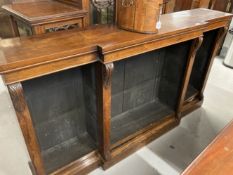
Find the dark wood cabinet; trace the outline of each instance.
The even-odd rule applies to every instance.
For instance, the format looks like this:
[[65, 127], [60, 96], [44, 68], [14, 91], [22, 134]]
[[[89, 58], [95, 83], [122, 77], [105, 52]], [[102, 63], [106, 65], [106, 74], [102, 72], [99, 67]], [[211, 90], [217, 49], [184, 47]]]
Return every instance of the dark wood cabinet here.
[[11, 20], [11, 25], [15, 37], [26, 35], [27, 36], [34, 34], [42, 34], [50, 32], [56, 32], [56, 31], [72, 29], [77, 28], [86, 28], [89, 24], [89, 9], [87, 5], [88, 1], [84, 0], [78, 0], [75, 7], [72, 3], [69, 4], [65, 1], [61, 0], [61, 2], [48, 0], [46, 1], [24, 2], [3, 5], [2, 7], [5, 13], [9, 15]]
[[1, 55], [0, 60], [0, 72], [8, 88], [25, 140], [35, 171], [39, 175], [50, 174], [54, 175], [67, 174], [71, 175], [78, 174], [85, 174], [100, 166], [106, 169], [153, 140], [178, 125], [182, 117], [199, 107], [203, 101], [203, 92], [213, 60], [218, 50], [219, 46], [227, 31], [232, 15], [205, 9], [197, 9], [188, 11], [162, 15], [162, 27], [157, 34], [146, 35], [122, 30], [113, 25], [106, 25], [94, 26], [84, 31], [62, 31], [58, 35], [53, 33], [25, 38], [17, 38], [9, 40], [0, 40]]

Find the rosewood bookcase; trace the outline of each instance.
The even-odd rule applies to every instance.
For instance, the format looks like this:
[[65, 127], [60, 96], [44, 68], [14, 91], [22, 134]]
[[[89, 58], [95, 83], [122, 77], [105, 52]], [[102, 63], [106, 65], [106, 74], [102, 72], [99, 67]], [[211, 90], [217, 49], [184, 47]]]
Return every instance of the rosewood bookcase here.
[[44, 35], [25, 38], [18, 38], [0, 41], [1, 54], [0, 59], [0, 72], [8, 88], [31, 159], [30, 166], [33, 172], [38, 175], [50, 174], [55, 175], [66, 174], [70, 175], [79, 174], [85, 174], [100, 166], [106, 169], [161, 135], [178, 125], [182, 117], [201, 106], [204, 98], [203, 93], [214, 58], [218, 50], [219, 46], [227, 31], [232, 15], [226, 13], [204, 9], [193, 10], [163, 15], [161, 19], [163, 25], [157, 34], [147, 35], [120, 30], [116, 26], [108, 25], [95, 26], [83, 31], [64, 31], [56, 35], [52, 33]]

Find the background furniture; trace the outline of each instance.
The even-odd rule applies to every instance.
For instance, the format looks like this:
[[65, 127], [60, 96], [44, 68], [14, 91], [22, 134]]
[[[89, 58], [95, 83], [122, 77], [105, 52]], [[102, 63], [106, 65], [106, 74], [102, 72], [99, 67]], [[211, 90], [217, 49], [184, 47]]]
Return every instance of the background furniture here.
[[209, 6], [210, 9], [219, 10], [219, 11], [232, 12], [233, 0], [211, 0]]
[[176, 11], [187, 10], [191, 9], [193, 1], [194, 0], [176, 0], [174, 9], [175, 13]]
[[228, 49], [226, 56], [224, 60], [224, 65], [228, 67], [233, 68], [233, 45], [232, 38], [233, 32], [233, 28], [232, 28], [229, 33], [230, 36], [231, 34], [231, 43]]
[[[0, 27], [1, 25], [0, 30], [0, 37], [4, 38], [8, 38], [13, 36], [13, 31], [12, 33], [13, 29], [11, 27], [10, 18], [5, 12], [4, 14], [4, 10], [1, 7], [0, 9]], [[0, 0], [0, 7], [3, 5], [11, 3], [10, 1], [6, 0]]]
[[116, 14], [115, 16], [116, 11], [115, 6], [115, 0], [90, 0], [91, 2], [91, 7], [90, 5], [91, 10], [90, 11], [92, 19], [92, 24], [103, 24], [114, 23]]
[[117, 26], [120, 28], [131, 31], [135, 32], [144, 33], [157, 33], [158, 29], [157, 28], [157, 24], [159, 21], [160, 15], [162, 8], [163, 0], [153, 0], [149, 1], [145, 0], [134, 0], [134, 2], [130, 3], [126, 0], [121, 0], [123, 1], [117, 1], [116, 7], [117, 9]]
[[193, 161], [191, 165], [181, 174], [184, 175], [207, 175], [211, 174], [218, 175], [232, 174], [233, 162], [233, 151], [232, 153], [233, 147], [233, 142], [232, 138], [233, 130], [233, 122], [231, 122], [216, 138], [198, 157], [197, 159]]
[[0, 73], [9, 91], [25, 140], [32, 161], [30, 165], [38, 175], [50, 174], [54, 175], [67, 174], [85, 174], [101, 165], [106, 169], [161, 135], [178, 125], [182, 117], [201, 106], [204, 98], [203, 93], [210, 69], [214, 58], [227, 31], [232, 15], [210, 10], [197, 9], [188, 11], [162, 15], [161, 20], [163, 24], [157, 35], [146, 35], [120, 30], [116, 26], [106, 25], [95, 26], [87, 30], [78, 32], [74, 30], [60, 32], [58, 36], [52, 33], [43, 35], [5, 40], [0, 40], [0, 48], [2, 53], [0, 59]]
[[86, 26], [88, 26], [90, 23], [90, 17], [91, 19], [90, 12], [90, 0], [54, 0], [56, 1], [67, 4], [73, 6], [74, 6], [80, 9], [87, 11], [88, 13], [87, 17], [85, 19]]
[[168, 13], [179, 11], [191, 9], [198, 8], [207, 8], [211, 9], [216, 10], [227, 12], [232, 12], [233, 0], [168, 0], [170, 1], [165, 0], [163, 0], [167, 2], [165, 6], [165, 9], [167, 9], [163, 12]]
[[35, 2], [17, 3], [9, 5], [5, 5], [2, 7], [11, 17], [11, 21], [14, 31], [15, 36], [19, 36], [20, 34], [19, 30], [19, 26], [22, 26], [25, 30], [27, 35], [38, 34], [73, 28], [83, 28], [87, 26], [88, 12], [79, 8], [62, 3], [54, 1], [38, 1], [40, 2]]

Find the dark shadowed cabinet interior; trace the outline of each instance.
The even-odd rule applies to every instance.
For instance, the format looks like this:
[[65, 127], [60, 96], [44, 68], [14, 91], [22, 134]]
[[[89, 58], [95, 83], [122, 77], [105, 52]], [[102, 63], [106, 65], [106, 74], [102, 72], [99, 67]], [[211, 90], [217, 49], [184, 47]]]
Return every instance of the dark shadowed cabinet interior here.
[[41, 150], [41, 154], [46, 173], [50, 173], [57, 169], [74, 161], [93, 151], [97, 148], [96, 141], [97, 126], [96, 119], [96, 105], [95, 101], [96, 97], [95, 88], [95, 80], [94, 76], [93, 65], [87, 65], [85, 66], [64, 71], [50, 75], [26, 81], [22, 83], [26, 102], [27, 102]]
[[117, 146], [120, 144], [122, 139], [125, 141], [134, 137], [137, 132], [154, 123], [170, 116], [174, 116], [178, 100], [181, 85], [187, 63], [187, 60], [191, 43], [190, 41], [181, 43], [152, 51], [125, 59], [114, 63], [114, 68], [112, 82], [112, 93], [111, 128], [111, 143]]
[[207, 79], [206, 77], [208, 77], [213, 61], [213, 56], [214, 58], [217, 54], [224, 38], [226, 34], [227, 30], [223, 28], [219, 28], [221, 29], [210, 30], [212, 31], [207, 31], [203, 33], [203, 41], [198, 51], [197, 52], [196, 57], [194, 61], [193, 67], [190, 78], [187, 90], [185, 97], [184, 108], [189, 106], [199, 101], [201, 106], [204, 97], [203, 96], [204, 90], [206, 85]]
[[157, 34], [141, 34], [122, 30], [113, 25], [105, 25], [93, 26], [83, 31], [72, 30], [14, 39], [0, 40], [0, 73], [8, 88], [31, 159], [30, 166], [33, 173], [39, 175], [86, 174], [100, 166], [106, 169], [123, 159], [140, 148], [178, 125], [184, 116], [201, 106], [204, 99], [203, 94], [213, 60], [227, 31], [232, 15], [217, 11], [205, 9], [196, 9], [161, 16], [162, 27]]

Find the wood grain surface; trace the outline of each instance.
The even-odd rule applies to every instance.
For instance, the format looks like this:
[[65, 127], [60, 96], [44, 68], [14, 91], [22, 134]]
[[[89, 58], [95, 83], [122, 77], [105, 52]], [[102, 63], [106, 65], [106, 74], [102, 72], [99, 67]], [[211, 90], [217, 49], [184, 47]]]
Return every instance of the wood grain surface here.
[[25, 20], [31, 23], [37, 23], [37, 21], [41, 21], [44, 20], [48, 21], [50, 19], [59, 18], [57, 17], [62, 17], [66, 18], [72, 16], [86, 16], [84, 15], [88, 12], [84, 10], [77, 7], [72, 6], [62, 3], [54, 1], [48, 1], [42, 1], [26, 3], [17, 3], [13, 4], [5, 5], [1, 7], [12, 14], [16, 15], [24, 20]]
[[232, 137], [233, 131], [233, 122], [231, 122], [216, 138], [198, 157], [182, 174], [183, 175], [231, 175], [233, 172], [233, 141]]
[[[162, 27], [157, 34], [148, 35], [125, 31], [119, 29], [115, 26], [111, 26], [107, 25], [90, 27], [88, 30], [82, 31], [65, 31], [58, 34], [54, 33], [37, 36], [19, 38], [3, 40], [0, 41], [0, 47], [1, 51], [0, 58], [0, 74], [3, 74], [3, 78], [7, 84], [36, 77], [43, 75], [77, 66], [81, 64], [86, 64], [99, 60], [96, 56], [98, 47], [102, 49], [103, 54], [112, 53], [116, 50], [122, 50], [122, 54], [121, 59], [128, 56], [124, 50], [130, 51], [133, 54], [143, 53], [147, 51], [185, 41], [196, 37], [206, 30], [227, 26], [232, 15], [226, 13], [204, 9], [196, 9], [194, 10], [186, 11], [163, 15], [162, 18]], [[41, 66], [40, 71], [35, 68], [40, 66]], [[51, 66], [57, 70], [50, 70]], [[28, 70], [22, 74], [21, 70]], [[131, 48], [132, 51], [128, 50]]]

